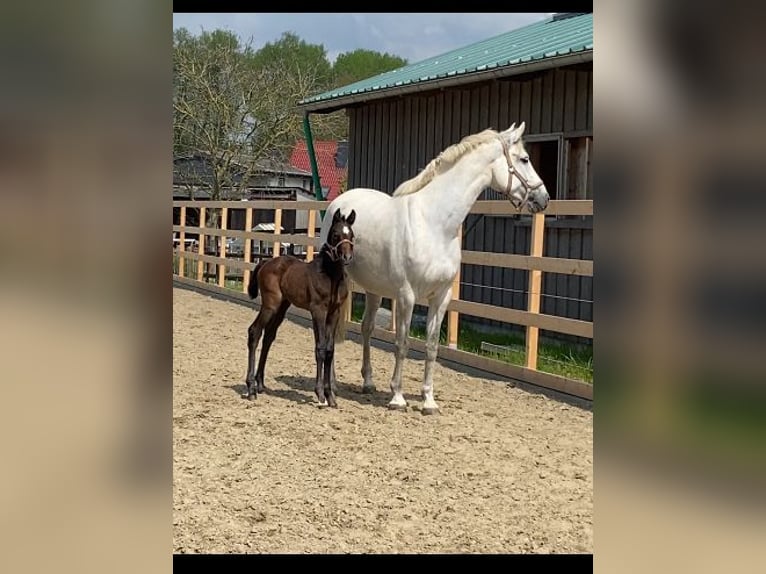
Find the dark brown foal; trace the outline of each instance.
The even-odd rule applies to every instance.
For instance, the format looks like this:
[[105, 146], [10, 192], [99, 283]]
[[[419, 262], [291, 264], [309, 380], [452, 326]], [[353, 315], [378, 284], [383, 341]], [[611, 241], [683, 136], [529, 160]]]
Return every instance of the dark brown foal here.
[[[321, 406], [338, 407], [335, 396], [334, 347], [337, 337], [341, 340], [345, 330], [337, 328], [342, 320], [341, 308], [349, 294], [345, 267], [353, 258], [353, 236], [352, 224], [356, 218], [353, 209], [347, 218], [336, 212], [326, 242], [316, 257], [309, 264], [292, 256], [283, 256], [263, 261], [255, 267], [248, 290], [250, 297], [255, 299], [261, 291], [261, 309], [248, 331], [248, 370], [246, 380], [248, 392], [244, 396], [252, 400], [264, 391], [264, 368], [271, 345], [290, 305], [309, 310], [312, 317], [315, 342], [315, 357], [317, 366], [315, 392]], [[255, 373], [255, 358], [257, 345], [263, 333], [264, 337], [258, 368]]]

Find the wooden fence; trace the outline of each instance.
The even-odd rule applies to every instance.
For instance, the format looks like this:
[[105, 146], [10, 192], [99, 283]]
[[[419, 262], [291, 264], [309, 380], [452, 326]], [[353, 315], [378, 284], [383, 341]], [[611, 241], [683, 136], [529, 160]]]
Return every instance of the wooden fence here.
[[[439, 346], [439, 357], [454, 362], [535, 385], [591, 400], [593, 396], [593, 384], [541, 371], [538, 367], [539, 330], [544, 330], [593, 340], [593, 322], [541, 313], [542, 273], [593, 277], [593, 260], [547, 257], [543, 255], [546, 215], [589, 216], [593, 214], [593, 200], [550, 201], [546, 213], [532, 215], [532, 231], [529, 255], [462, 250], [462, 263], [529, 271], [528, 300], [526, 310], [460, 300], [460, 271], [453, 282], [453, 298], [447, 312], [447, 345]], [[318, 229], [320, 221], [319, 212], [327, 208], [330, 202], [310, 201], [174, 201], [172, 206], [180, 208], [180, 225], [173, 225], [173, 232], [179, 234], [179, 266], [173, 278], [178, 282], [249, 301], [247, 290], [251, 272], [257, 263], [252, 262], [252, 240], [274, 242], [273, 254], [279, 254], [281, 241], [307, 246], [306, 260], [311, 260], [319, 246]], [[458, 326], [460, 314], [524, 326], [526, 333], [524, 366], [517, 365], [458, 349]], [[220, 240], [217, 256], [185, 250], [186, 234], [198, 235], [199, 245], [205, 245], [204, 236], [245, 238], [244, 259], [227, 258], [225, 239]], [[227, 210], [245, 210], [245, 230], [252, 229], [253, 210], [274, 210], [275, 233], [226, 229]], [[282, 234], [278, 231], [284, 210], [308, 211], [308, 234]], [[497, 216], [510, 216], [518, 213], [507, 200], [476, 201], [470, 213]], [[226, 267], [244, 271], [241, 291], [226, 287]], [[389, 342], [394, 340], [393, 317], [388, 329], [375, 327], [373, 338]], [[220, 228], [205, 227], [206, 211], [220, 210]], [[217, 282], [212, 284], [204, 280], [203, 266], [207, 263], [217, 267]], [[189, 208], [199, 210], [199, 227], [186, 226], [186, 215]], [[425, 352], [425, 341], [410, 337], [410, 348], [420, 352]], [[198, 261], [193, 277], [186, 277], [186, 259]], [[349, 331], [360, 333], [361, 325], [347, 317]], [[288, 313], [309, 319], [308, 312], [292, 307]], [[353, 292], [362, 293], [358, 286], [352, 285]], [[426, 305], [426, 301], [420, 299], [417, 304]]]

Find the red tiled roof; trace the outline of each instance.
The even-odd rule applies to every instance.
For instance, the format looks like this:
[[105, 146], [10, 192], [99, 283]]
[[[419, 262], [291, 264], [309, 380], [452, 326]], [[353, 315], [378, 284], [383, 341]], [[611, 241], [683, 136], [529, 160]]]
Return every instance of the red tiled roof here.
[[[347, 173], [347, 167], [336, 167], [336, 155], [338, 142], [331, 141], [313, 140], [321, 186], [329, 188], [326, 200], [331, 201], [338, 196], [341, 183]], [[305, 140], [298, 140], [291, 153], [290, 166], [311, 172], [311, 164]]]

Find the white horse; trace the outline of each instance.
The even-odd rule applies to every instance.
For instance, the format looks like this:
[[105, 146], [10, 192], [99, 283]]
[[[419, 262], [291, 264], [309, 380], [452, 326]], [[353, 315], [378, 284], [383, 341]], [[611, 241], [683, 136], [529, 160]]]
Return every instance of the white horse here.
[[348, 275], [367, 293], [362, 325], [363, 347], [362, 392], [375, 391], [370, 360], [370, 338], [382, 296], [396, 301], [396, 362], [390, 385], [393, 395], [388, 408], [406, 410], [407, 404], [402, 393], [402, 367], [408, 351], [411, 319], [416, 300], [423, 298], [428, 302], [426, 357], [422, 392], [422, 414], [438, 414], [439, 408], [433, 397], [433, 368], [437, 355], [441, 323], [452, 296], [452, 282], [460, 267], [461, 249], [458, 231], [481, 192], [488, 187], [502, 193], [520, 210], [525, 206], [533, 213], [545, 210], [550, 195], [530, 162], [521, 138], [525, 128], [524, 122], [517, 129], [514, 124], [508, 130], [500, 132], [490, 129], [465, 137], [462, 141], [447, 148], [415, 177], [402, 183], [391, 196], [375, 189], [353, 188], [340, 195], [327, 208], [320, 235], [323, 242], [335, 212], [350, 213], [352, 209], [356, 211], [354, 261], [347, 267]]

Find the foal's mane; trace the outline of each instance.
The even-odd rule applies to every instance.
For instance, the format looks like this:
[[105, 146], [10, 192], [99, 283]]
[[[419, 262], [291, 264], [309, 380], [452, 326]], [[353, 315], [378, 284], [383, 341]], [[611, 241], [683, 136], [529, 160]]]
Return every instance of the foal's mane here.
[[484, 131], [466, 136], [459, 142], [450, 146], [443, 151], [414, 177], [401, 183], [391, 196], [401, 196], [414, 193], [422, 189], [436, 177], [450, 168], [464, 155], [482, 145], [497, 140], [499, 133], [491, 128]]

